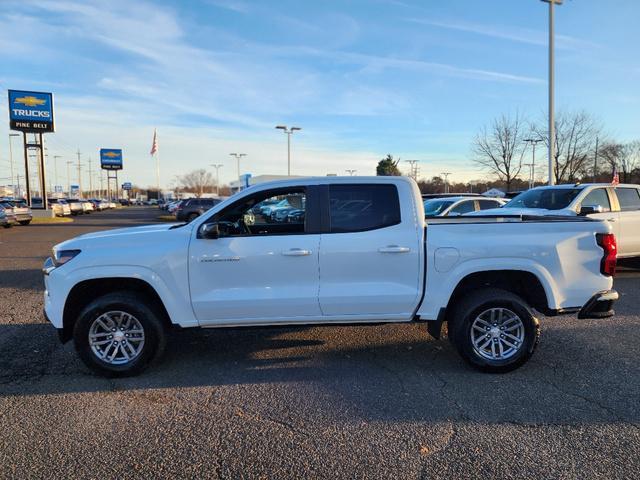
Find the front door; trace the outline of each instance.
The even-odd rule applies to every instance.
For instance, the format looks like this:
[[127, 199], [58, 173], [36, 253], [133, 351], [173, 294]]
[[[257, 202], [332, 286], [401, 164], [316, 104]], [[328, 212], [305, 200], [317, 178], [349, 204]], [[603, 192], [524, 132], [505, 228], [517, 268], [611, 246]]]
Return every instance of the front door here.
[[[216, 223], [219, 228], [219, 238], [211, 239], [195, 233], [190, 245], [189, 268], [191, 298], [194, 311], [201, 325], [257, 323], [265, 322], [290, 321], [321, 315], [318, 301], [319, 275], [318, 257], [320, 238], [319, 233], [311, 233], [307, 224], [306, 213], [309, 203], [305, 201], [306, 194], [305, 189], [281, 190], [264, 192], [240, 199], [209, 219], [205, 223]], [[270, 205], [276, 200], [290, 198], [291, 203], [299, 208], [292, 208], [290, 214], [280, 212], [277, 222], [261, 213], [261, 204]]]

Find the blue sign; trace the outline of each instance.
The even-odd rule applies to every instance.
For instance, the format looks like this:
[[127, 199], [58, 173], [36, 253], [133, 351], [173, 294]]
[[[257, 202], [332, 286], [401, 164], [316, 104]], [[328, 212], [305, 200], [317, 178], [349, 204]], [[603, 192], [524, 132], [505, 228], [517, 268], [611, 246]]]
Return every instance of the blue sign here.
[[122, 185], [122, 189], [125, 190], [130, 190], [132, 189], [132, 185], [131, 182], [124, 182]]
[[107, 170], [120, 170], [123, 168], [122, 151], [121, 149], [104, 149], [104, 148], [100, 150], [100, 154], [101, 168]]
[[8, 90], [10, 126], [11, 129], [26, 132], [40, 133], [47, 132], [54, 132], [54, 122], [53, 99], [52, 93]]

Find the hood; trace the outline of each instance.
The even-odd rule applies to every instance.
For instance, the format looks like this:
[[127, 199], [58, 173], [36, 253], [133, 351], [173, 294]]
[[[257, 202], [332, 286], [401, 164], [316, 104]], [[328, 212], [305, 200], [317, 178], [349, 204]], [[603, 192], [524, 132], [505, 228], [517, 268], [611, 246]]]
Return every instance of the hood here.
[[[142, 240], [138, 238], [132, 238], [143, 236], [146, 240], [149, 236], [163, 232], [166, 232], [176, 225], [180, 225], [180, 223], [170, 223], [166, 224], [157, 224], [135, 227], [121, 228], [94, 232], [81, 235], [60, 243], [54, 247], [56, 250], [80, 248], [84, 245], [94, 243], [104, 244], [107, 243], [111, 245], [133, 241], [138, 242]], [[190, 228], [186, 225], [185, 228]]]

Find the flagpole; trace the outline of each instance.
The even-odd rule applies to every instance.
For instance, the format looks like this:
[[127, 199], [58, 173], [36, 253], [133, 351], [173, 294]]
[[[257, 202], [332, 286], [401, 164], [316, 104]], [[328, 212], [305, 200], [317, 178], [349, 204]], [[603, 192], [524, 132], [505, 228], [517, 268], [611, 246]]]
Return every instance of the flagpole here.
[[160, 199], [160, 175], [159, 156], [159, 151], [156, 151], [155, 155], [156, 159], [156, 170], [157, 184], [158, 198], [157, 196], [158, 202]]

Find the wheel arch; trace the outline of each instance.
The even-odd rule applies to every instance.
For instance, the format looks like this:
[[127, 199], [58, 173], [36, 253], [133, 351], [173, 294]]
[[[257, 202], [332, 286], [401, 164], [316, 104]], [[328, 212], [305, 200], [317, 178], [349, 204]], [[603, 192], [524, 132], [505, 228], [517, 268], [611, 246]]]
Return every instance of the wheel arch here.
[[80, 312], [91, 302], [98, 297], [95, 293], [99, 292], [100, 296], [118, 291], [133, 292], [148, 300], [151, 306], [156, 309], [165, 327], [170, 328], [174, 326], [162, 300], [152, 285], [146, 281], [138, 278], [122, 277], [106, 277], [86, 280], [76, 283], [67, 296], [63, 311], [63, 327], [59, 337], [65, 342], [71, 339], [74, 326]]

